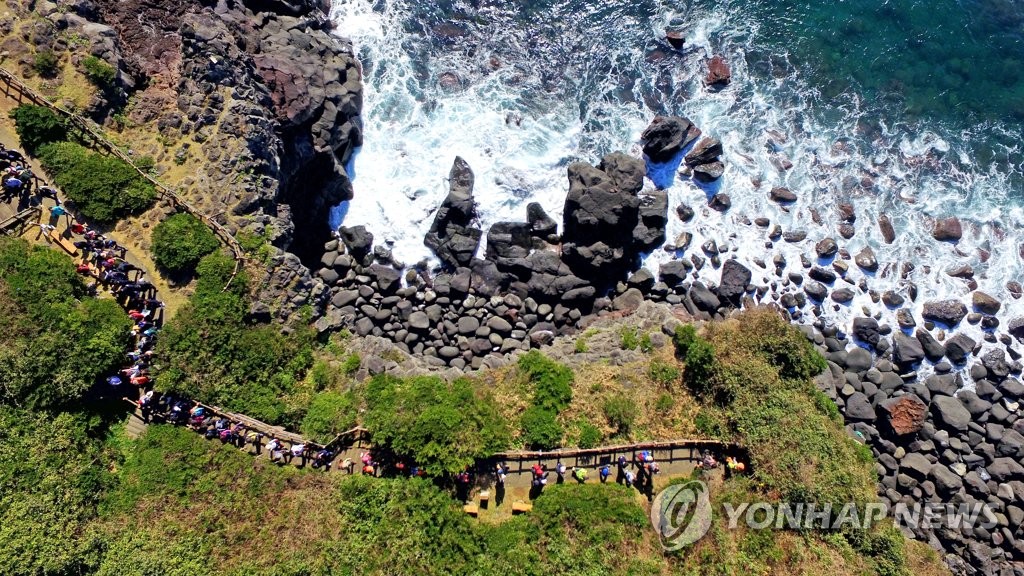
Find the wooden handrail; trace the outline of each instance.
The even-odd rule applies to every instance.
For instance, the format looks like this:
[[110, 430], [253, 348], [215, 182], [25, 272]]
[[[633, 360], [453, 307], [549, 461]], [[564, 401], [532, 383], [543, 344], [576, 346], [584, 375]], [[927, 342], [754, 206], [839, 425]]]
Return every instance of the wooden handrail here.
[[141, 176], [153, 185], [162, 198], [169, 201], [174, 206], [181, 209], [199, 219], [211, 229], [217, 237], [231, 249], [235, 262], [235, 267], [223, 290], [227, 290], [239, 272], [245, 260], [245, 254], [237, 240], [223, 225], [199, 210], [182, 198], [174, 191], [138, 167], [131, 158], [113, 143], [92, 127], [88, 121], [71, 111], [50, 101], [42, 95], [26, 85], [12, 73], [0, 66], [0, 82], [4, 83], [8, 91], [13, 88], [19, 93], [19, 102], [23, 96], [37, 105], [45, 107], [61, 115], [75, 128], [87, 136], [84, 140], [127, 163]]

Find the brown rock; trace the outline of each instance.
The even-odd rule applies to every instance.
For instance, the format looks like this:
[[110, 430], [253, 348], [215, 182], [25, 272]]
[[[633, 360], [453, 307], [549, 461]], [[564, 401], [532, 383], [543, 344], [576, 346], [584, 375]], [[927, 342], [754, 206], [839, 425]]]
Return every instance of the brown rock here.
[[933, 236], [936, 240], [943, 241], [959, 241], [962, 237], [962, 227], [960, 221], [955, 216], [950, 218], [937, 220], [933, 229]]
[[839, 204], [838, 210], [840, 219], [843, 222], [847, 222], [852, 223], [856, 221], [856, 216], [854, 208], [852, 204], [847, 202]]
[[708, 72], [705, 78], [705, 84], [709, 86], [723, 86], [728, 84], [731, 79], [731, 71], [725, 59], [720, 55], [716, 55], [707, 62]]
[[889, 424], [894, 432], [899, 435], [915, 433], [922, 429], [927, 413], [927, 407], [923, 401], [914, 394], [907, 394], [882, 402], [881, 408]]
[[882, 214], [879, 218], [878, 222], [879, 228], [885, 242], [885, 243], [890, 244], [895, 240], [895, 231], [890, 219], [886, 214]]
[[790, 189], [783, 187], [774, 187], [770, 192], [770, 199], [779, 203], [789, 203], [797, 201], [797, 196]]
[[985, 314], [994, 315], [1000, 310], [1001, 304], [999, 300], [981, 291], [975, 291], [972, 296], [972, 302], [974, 307], [979, 311]]

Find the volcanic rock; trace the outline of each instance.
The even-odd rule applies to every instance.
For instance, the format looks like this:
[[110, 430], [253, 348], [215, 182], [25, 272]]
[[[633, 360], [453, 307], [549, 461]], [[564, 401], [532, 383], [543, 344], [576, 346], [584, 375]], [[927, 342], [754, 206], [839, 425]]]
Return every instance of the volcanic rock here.
[[685, 157], [684, 161], [686, 165], [691, 167], [716, 162], [723, 151], [721, 142], [717, 138], [709, 137], [705, 137], [699, 141]]
[[913, 394], [906, 394], [899, 397], [887, 400], [880, 405], [881, 411], [884, 415], [891, 429], [898, 435], [914, 434], [922, 429], [928, 412], [927, 405], [917, 396]]
[[937, 220], [933, 229], [933, 236], [936, 240], [943, 241], [959, 241], [962, 237], [962, 227], [958, 218], [954, 217]]
[[723, 56], [719, 55], [714, 55], [711, 59], [707, 61], [707, 65], [708, 71], [704, 80], [705, 84], [709, 86], [723, 86], [728, 84], [731, 80], [731, 72], [729, 67]]
[[476, 216], [475, 205], [473, 197], [474, 175], [467, 163], [460, 157], [456, 157], [449, 175], [449, 193], [439, 208], [432, 225], [424, 240], [424, 244], [431, 249], [446, 266], [452, 268], [469, 265], [476, 251], [483, 231], [470, 225]]
[[924, 303], [922, 316], [925, 320], [929, 320], [951, 326], [957, 325], [967, 314], [966, 306], [958, 300], [952, 299], [940, 301], [930, 301]]
[[769, 196], [772, 201], [779, 203], [791, 203], [797, 200], [797, 195], [787, 188], [783, 187], [776, 187], [771, 189]]
[[684, 148], [698, 136], [700, 132], [688, 118], [673, 116], [669, 117], [661, 116], [656, 116], [642, 134], [643, 152], [652, 162], [661, 163], [670, 161]]

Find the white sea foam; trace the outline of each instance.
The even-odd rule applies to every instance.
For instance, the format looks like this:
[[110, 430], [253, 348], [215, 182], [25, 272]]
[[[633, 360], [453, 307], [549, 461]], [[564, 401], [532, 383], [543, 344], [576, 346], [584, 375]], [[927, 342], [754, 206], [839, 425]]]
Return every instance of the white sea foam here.
[[[918, 286], [917, 318], [923, 301], [939, 298], [969, 299], [967, 284], [944, 273], [952, 265], [971, 264], [981, 289], [1004, 301], [1003, 319], [1024, 314], [1024, 306], [1006, 293], [1006, 281], [1021, 278], [1018, 230], [1024, 220], [1024, 211], [1013, 200], [1010, 170], [1020, 171], [1020, 159], [983, 168], [972, 160], [969, 143], [987, 133], [1014, 128], [988, 125], [950, 136], [942, 128], [884, 124], [869, 116], [855, 94], [825, 105], [790, 67], [769, 70], [770, 79], [753, 80], [746, 55], [759, 41], [755, 21], [722, 9], [713, 14], [694, 6], [633, 17], [617, 11], [617, 0], [587, 10], [552, 13], [548, 33], [524, 31], [500, 8], [480, 8], [480, 18], [491, 24], [460, 23], [466, 35], [439, 41], [426, 24], [408, 22], [405, 0], [335, 2], [332, 14], [339, 34], [353, 40], [366, 67], [365, 143], [356, 160], [355, 199], [334, 213], [334, 224], [365, 225], [405, 263], [434, 259], [421, 241], [448, 186], [444, 179], [456, 154], [464, 157], [477, 174], [476, 192], [482, 229], [500, 220], [524, 220], [526, 203], [537, 201], [559, 221], [567, 187], [565, 167], [577, 158], [595, 163], [605, 152], [624, 150], [639, 155], [638, 136], [656, 112], [688, 115], [706, 134], [722, 139], [727, 169], [719, 188], [731, 196], [734, 208], [723, 215], [707, 208], [707, 192], [681, 176], [670, 188], [669, 242], [685, 230], [695, 236], [686, 258], [710, 238], [725, 244], [754, 271], [755, 282], [773, 282], [771, 255], [782, 252], [792, 270], [800, 270], [800, 254], [814, 257], [813, 242], [830, 235], [852, 254], [869, 244], [883, 267], [866, 282], [877, 293], [890, 289], [906, 294], [906, 281], [900, 280], [900, 264], [910, 262], [916, 267], [907, 278]], [[733, 84], [719, 92], [706, 91], [701, 82], [704, 61], [712, 52], [725, 54], [733, 69]], [[769, 251], [765, 231], [743, 221], [764, 215], [787, 230], [806, 230], [809, 239], [798, 244], [778, 243]], [[688, 52], [661, 60], [651, 56], [666, 24], [686, 29]], [[964, 239], [956, 245], [934, 241], [930, 231], [935, 218], [958, 215], [965, 225]], [[863, 308], [883, 309], [859, 292], [853, 303], [836, 311], [826, 304], [826, 316], [843, 326]], [[847, 242], [839, 237], [836, 205], [849, 200], [856, 207], [856, 236]], [[767, 199], [773, 186], [789, 186], [799, 197], [786, 211]], [[876, 221], [883, 212], [891, 217], [898, 236], [894, 244], [884, 244]], [[698, 210], [697, 218], [685, 224], [674, 217], [674, 208], [683, 201]], [[673, 256], [657, 249], [645, 262], [653, 270]], [[791, 170], [778, 170], [772, 156], [792, 160]], [[706, 265], [700, 277], [717, 282], [719, 272]], [[1001, 150], [1007, 158], [1020, 158], [1019, 149]], [[884, 319], [895, 326], [894, 312], [884, 310]], [[442, 84], [455, 78], [460, 86], [446, 89]], [[812, 108], [828, 105], [830, 110], [812, 115]], [[851, 263], [854, 282], [864, 275]], [[767, 271], [752, 264], [757, 259], [767, 262]], [[965, 325], [966, 330], [980, 340], [981, 332]]]

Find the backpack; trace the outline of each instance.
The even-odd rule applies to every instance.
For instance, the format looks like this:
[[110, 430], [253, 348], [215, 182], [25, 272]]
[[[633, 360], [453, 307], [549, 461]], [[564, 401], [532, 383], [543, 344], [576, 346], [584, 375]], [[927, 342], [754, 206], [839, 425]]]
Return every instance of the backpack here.
[[226, 441], [231, 439], [232, 433], [229, 429], [223, 429], [222, 431], [221, 429], [219, 436], [221, 441]]
[[208, 439], [212, 439], [216, 437], [217, 437], [217, 431], [213, 428], [208, 428], [205, 433], [205, 437]]

